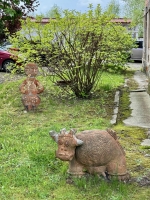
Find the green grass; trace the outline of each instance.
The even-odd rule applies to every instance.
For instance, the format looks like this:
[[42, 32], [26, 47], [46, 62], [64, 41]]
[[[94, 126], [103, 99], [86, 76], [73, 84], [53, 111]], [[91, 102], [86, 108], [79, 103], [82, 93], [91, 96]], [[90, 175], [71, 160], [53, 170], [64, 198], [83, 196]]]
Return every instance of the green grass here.
[[[52, 84], [48, 77], [36, 77], [41, 82], [45, 89], [41, 95], [41, 103], [35, 112], [24, 113], [24, 108], [21, 101], [21, 94], [18, 89], [24, 79], [14, 81], [9, 81], [0, 85], [0, 172], [0, 182], [1, 186], [0, 195], [0, 199], [5, 200], [40, 200], [44, 199], [49, 200], [53, 199], [58, 200], [75, 200], [79, 199], [88, 200], [97, 200], [101, 199], [105, 200], [148, 199], [150, 195], [149, 188], [141, 188], [135, 184], [130, 183], [126, 184], [114, 180], [107, 182], [96, 176], [77, 178], [71, 179], [71, 184], [67, 173], [68, 163], [55, 158], [55, 151], [57, 147], [56, 143], [49, 137], [49, 131], [54, 130], [58, 131], [65, 127], [66, 129], [75, 128], [79, 131], [87, 129], [105, 129], [112, 126], [110, 123], [111, 116], [113, 109], [114, 92], [116, 88], [120, 86], [124, 81], [123, 76], [114, 74], [103, 74], [101, 85], [97, 88], [99, 92], [91, 99], [87, 100], [78, 100], [72, 95], [68, 95]], [[127, 152], [127, 161], [129, 164], [129, 170], [132, 175], [136, 177], [144, 174], [144, 167], [141, 172], [135, 171], [136, 166], [141, 165], [148, 168], [148, 158], [143, 159], [143, 153], [149, 149], [139, 149], [139, 144], [144, 135], [144, 131], [135, 129], [135, 130], [118, 125], [114, 127], [117, 131], [121, 142]], [[124, 129], [124, 134], [121, 133]], [[138, 137], [136, 134], [138, 130]]]

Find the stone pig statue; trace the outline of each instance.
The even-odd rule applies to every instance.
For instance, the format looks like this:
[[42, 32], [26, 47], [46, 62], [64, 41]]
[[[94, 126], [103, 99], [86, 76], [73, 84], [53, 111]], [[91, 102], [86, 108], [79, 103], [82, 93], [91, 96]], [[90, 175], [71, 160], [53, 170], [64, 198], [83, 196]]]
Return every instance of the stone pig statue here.
[[75, 130], [71, 129], [68, 133], [65, 129], [62, 129], [59, 134], [54, 131], [50, 131], [50, 136], [56, 141], [58, 145], [58, 149], [56, 152], [56, 157], [64, 161], [69, 161], [69, 168], [68, 172], [73, 175], [81, 176], [81, 175], [85, 174], [85, 170], [86, 171], [91, 174], [96, 174], [103, 175], [107, 179], [116, 174], [119, 180], [127, 181], [130, 177], [127, 171], [126, 166], [126, 162], [125, 153], [117, 138], [115, 131], [110, 129], [104, 130], [86, 130], [79, 133], [75, 135]]

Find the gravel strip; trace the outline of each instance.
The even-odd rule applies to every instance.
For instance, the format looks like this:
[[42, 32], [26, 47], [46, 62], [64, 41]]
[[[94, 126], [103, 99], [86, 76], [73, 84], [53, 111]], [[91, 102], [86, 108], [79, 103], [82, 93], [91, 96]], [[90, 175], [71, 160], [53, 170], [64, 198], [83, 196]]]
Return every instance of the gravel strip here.
[[14, 74], [8, 73], [0, 72], [0, 83], [4, 83], [5, 82], [18, 80], [23, 78], [24, 76], [25, 75]]

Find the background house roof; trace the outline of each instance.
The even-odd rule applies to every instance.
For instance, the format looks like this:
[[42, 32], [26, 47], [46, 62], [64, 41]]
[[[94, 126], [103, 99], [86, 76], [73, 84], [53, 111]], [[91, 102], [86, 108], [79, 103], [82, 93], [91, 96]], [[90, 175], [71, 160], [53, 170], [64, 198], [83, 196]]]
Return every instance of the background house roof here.
[[50, 19], [56, 19], [54, 18], [42, 18], [42, 20], [41, 21], [37, 21], [34, 17], [29, 17], [31, 18], [31, 22], [42, 23], [42, 24], [49, 23]]
[[[131, 19], [121, 18], [115, 18], [110, 21], [123, 24], [129, 24], [133, 21]], [[40, 23], [44, 24], [49, 23], [50, 20], [55, 20], [55, 18], [42, 18], [42, 20], [41, 21], [37, 21], [34, 17], [30, 17], [32, 22]]]
[[129, 24], [133, 21], [131, 19], [121, 18], [115, 18], [111, 20], [113, 22], [127, 24]]

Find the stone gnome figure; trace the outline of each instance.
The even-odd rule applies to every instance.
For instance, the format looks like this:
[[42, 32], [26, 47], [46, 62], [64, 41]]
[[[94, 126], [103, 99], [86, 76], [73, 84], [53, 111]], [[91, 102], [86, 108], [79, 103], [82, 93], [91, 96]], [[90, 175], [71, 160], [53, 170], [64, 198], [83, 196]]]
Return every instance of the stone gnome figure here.
[[38, 66], [34, 63], [28, 63], [25, 67], [25, 72], [27, 76], [27, 79], [24, 80], [19, 89], [21, 90], [19, 91], [23, 94], [22, 97], [22, 101], [24, 106], [27, 112], [28, 111], [33, 110], [39, 105], [41, 101], [39, 96], [38, 94], [42, 93], [44, 89], [44, 88], [35, 77], [38, 73]]

